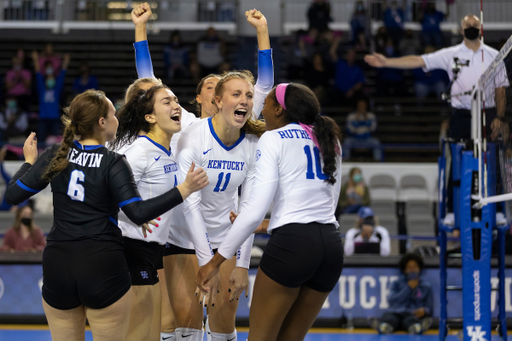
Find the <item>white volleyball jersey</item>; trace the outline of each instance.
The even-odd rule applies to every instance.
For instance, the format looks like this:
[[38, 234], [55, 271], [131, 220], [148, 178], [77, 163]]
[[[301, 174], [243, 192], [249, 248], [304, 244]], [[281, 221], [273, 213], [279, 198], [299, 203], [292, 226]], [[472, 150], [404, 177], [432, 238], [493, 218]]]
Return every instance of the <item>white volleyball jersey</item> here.
[[[178, 185], [178, 167], [173, 154], [161, 145], [155, 142], [146, 136], [140, 136], [131, 144], [122, 147], [118, 152], [124, 154], [132, 170], [137, 187], [142, 199], [145, 200], [153, 198], [166, 192]], [[158, 223], [159, 227], [151, 226], [153, 233], [147, 233], [147, 239], [142, 235], [142, 229], [129, 220], [129, 219], [123, 212], [119, 212], [119, 226], [124, 236], [134, 239], [165, 244], [169, 231], [171, 215], [172, 210], [160, 215], [161, 220]]]
[[[230, 147], [225, 146], [214, 131], [212, 123], [212, 117], [195, 123], [186, 129], [179, 140], [177, 153], [180, 182], [184, 179], [193, 161], [197, 167], [201, 167], [208, 173], [209, 185], [203, 189], [190, 195], [183, 203], [183, 211], [188, 228], [199, 262], [200, 266], [206, 264], [212, 257], [212, 248], [217, 248], [224, 239], [232, 225], [229, 219], [230, 210], [236, 211], [235, 198], [238, 194], [238, 189], [242, 184], [242, 194], [240, 202], [240, 210], [246, 203], [251, 190], [255, 174], [255, 155], [258, 138], [253, 135], [242, 133], [238, 141]], [[237, 253], [237, 266], [248, 268], [250, 260], [250, 253], [252, 246], [252, 235]]]
[[248, 203], [245, 207], [241, 209], [231, 231], [217, 251], [223, 256], [228, 255], [238, 248], [251, 230], [254, 231], [264, 218], [266, 213], [271, 205], [271, 216], [268, 229], [269, 234], [274, 229], [287, 224], [294, 223], [304, 224], [313, 222], [338, 225], [334, 215], [339, 196], [341, 184], [341, 155], [338, 155], [335, 174], [336, 182], [333, 186], [325, 182], [326, 176], [322, 173], [323, 161], [320, 152], [303, 128], [297, 124], [289, 124], [284, 127], [266, 132], [259, 140], [256, 153], [256, 176]]

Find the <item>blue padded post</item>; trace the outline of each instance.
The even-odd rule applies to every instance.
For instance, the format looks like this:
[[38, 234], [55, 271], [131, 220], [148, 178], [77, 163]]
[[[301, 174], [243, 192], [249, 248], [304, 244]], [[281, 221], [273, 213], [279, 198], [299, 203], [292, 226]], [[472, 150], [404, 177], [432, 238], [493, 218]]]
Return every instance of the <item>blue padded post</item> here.
[[453, 198], [451, 198], [453, 201], [453, 208], [455, 221], [454, 228], [456, 229], [460, 229], [460, 201], [461, 195], [460, 191], [461, 187], [462, 158], [462, 152], [464, 148], [464, 144], [460, 143], [455, 144], [450, 144], [452, 161], [452, 167], [451, 167], [453, 187]]

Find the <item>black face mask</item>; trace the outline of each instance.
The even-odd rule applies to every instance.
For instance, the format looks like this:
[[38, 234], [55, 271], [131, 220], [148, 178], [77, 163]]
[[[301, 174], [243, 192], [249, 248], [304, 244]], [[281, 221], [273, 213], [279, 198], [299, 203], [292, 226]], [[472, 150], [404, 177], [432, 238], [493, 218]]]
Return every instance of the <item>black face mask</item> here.
[[31, 226], [32, 220], [31, 218], [22, 218], [21, 221], [24, 225], [29, 226]]
[[474, 40], [478, 38], [479, 36], [479, 29], [474, 27], [471, 27], [464, 29], [464, 37], [468, 39], [469, 40]]

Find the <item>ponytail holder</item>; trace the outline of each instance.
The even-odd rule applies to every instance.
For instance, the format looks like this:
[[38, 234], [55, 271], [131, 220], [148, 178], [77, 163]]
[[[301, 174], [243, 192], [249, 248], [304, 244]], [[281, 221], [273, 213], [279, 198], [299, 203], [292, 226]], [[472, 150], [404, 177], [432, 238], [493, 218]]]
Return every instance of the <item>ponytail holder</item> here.
[[73, 119], [71, 122], [77, 129], [78, 127], [77, 121], [76, 123]]
[[285, 97], [286, 89], [289, 84], [290, 83], [282, 83], [276, 86], [276, 98], [279, 104], [286, 110], [285, 101]]

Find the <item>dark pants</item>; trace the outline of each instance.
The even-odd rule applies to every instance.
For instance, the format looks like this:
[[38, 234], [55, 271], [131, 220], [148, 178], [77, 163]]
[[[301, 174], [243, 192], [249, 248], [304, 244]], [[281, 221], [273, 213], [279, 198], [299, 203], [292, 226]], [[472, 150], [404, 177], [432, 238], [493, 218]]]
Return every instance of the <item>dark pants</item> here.
[[421, 319], [416, 318], [416, 316], [410, 313], [404, 313], [400, 314], [396, 313], [387, 312], [382, 315], [381, 321], [389, 324], [393, 327], [395, 331], [399, 329], [407, 331], [409, 327], [417, 323], [421, 323]]
[[38, 123], [39, 128], [38, 131], [37, 137], [39, 142], [45, 142], [47, 137], [51, 135], [58, 136], [58, 135], [62, 135], [61, 127], [61, 123], [60, 119], [40, 119]]
[[[450, 118], [449, 137], [457, 141], [471, 139], [471, 111], [469, 110], [452, 108], [452, 113]], [[490, 137], [491, 133], [491, 125], [496, 116], [496, 108], [490, 108], [485, 110], [486, 116], [486, 134], [482, 130], [482, 138], [486, 135], [487, 137], [487, 142], [491, 141]], [[451, 166], [447, 187], [447, 212], [453, 212], [453, 165]]]

